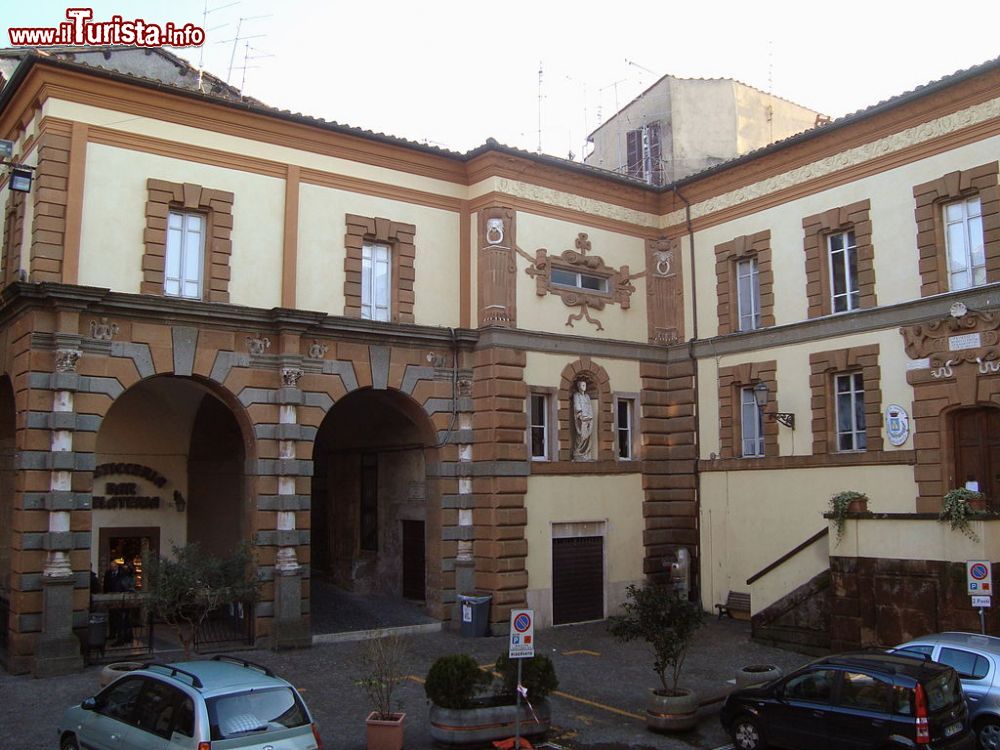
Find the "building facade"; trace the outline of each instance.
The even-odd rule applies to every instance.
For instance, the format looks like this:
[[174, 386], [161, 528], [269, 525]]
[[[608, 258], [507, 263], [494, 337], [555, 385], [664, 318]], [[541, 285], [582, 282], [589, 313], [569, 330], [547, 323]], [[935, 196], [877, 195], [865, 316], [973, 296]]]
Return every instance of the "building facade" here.
[[[757, 636], [820, 648], [893, 642], [916, 628], [967, 626], [975, 616], [957, 574], [966, 559], [999, 559], [990, 515], [974, 522], [975, 541], [935, 520], [945, 490], [970, 481], [992, 496], [996, 282], [1000, 281], [997, 158], [1000, 142], [1000, 63], [987, 64], [660, 189], [636, 179], [488, 143], [470, 154], [458, 154], [61, 59], [26, 55], [0, 94], [0, 136], [14, 141], [14, 160], [35, 168], [31, 193], [0, 187], [3, 211], [0, 413], [0, 580], [6, 619], [1, 646], [7, 670], [49, 674], [77, 667], [89, 610], [90, 576], [121, 556], [139, 562], [192, 542], [218, 555], [250, 541], [264, 587], [253, 614], [259, 644], [308, 645], [322, 582], [422, 601], [432, 616], [451, 620], [459, 594], [489, 592], [491, 626], [503, 633], [512, 608], [532, 607], [541, 626], [601, 618], [616, 609], [628, 584], [663, 577], [682, 546], [692, 554], [694, 593], [708, 610], [734, 592], [747, 594]], [[867, 492], [870, 512], [850, 515], [842, 536], [830, 531], [829, 496], [846, 488]]]
[[799, 105], [731, 79], [688, 79], [667, 75], [657, 81], [588, 136], [594, 148], [584, 159], [587, 164], [629, 176], [655, 186], [663, 186], [827, 122], [829, 118]]

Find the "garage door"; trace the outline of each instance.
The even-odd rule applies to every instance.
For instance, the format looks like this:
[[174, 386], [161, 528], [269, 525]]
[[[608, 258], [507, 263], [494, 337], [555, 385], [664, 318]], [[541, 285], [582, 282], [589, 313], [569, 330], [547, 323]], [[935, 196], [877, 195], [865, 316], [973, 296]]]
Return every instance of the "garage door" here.
[[553, 624], [561, 624], [602, 619], [604, 615], [603, 546], [603, 537], [599, 536], [553, 538], [553, 585], [552, 590]]

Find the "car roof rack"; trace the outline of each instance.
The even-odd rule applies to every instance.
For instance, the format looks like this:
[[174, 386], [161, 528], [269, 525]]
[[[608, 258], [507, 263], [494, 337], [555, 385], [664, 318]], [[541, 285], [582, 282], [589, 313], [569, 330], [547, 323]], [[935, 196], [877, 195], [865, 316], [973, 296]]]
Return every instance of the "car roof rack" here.
[[143, 665], [143, 669], [161, 669], [166, 670], [171, 677], [176, 677], [178, 674], [183, 675], [190, 679], [192, 686], [199, 689], [203, 687], [203, 684], [198, 676], [192, 673], [172, 665], [156, 662], [148, 662]]
[[275, 674], [267, 667], [263, 665], [243, 659], [223, 654], [212, 656], [212, 661], [222, 661], [231, 662], [249, 668], [257, 670], [269, 677], [275, 677]]

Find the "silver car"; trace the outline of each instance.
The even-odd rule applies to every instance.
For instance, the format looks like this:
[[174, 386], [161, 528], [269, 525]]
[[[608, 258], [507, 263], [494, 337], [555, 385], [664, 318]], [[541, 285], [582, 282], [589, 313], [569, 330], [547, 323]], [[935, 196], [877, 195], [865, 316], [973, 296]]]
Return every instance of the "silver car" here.
[[896, 649], [926, 654], [933, 660], [952, 666], [960, 677], [967, 702], [971, 721], [981, 748], [988, 750], [1000, 750], [1000, 638], [964, 632], [947, 632], [938, 634], [930, 634], [900, 645]]
[[111, 750], [202, 750], [211, 746], [246, 750], [322, 750], [322, 745], [317, 727], [295, 688], [263, 667], [241, 659], [218, 657], [211, 660], [166, 664], [148, 664], [142, 669], [125, 673], [95, 696], [67, 710], [58, 726], [60, 750], [102, 749]]

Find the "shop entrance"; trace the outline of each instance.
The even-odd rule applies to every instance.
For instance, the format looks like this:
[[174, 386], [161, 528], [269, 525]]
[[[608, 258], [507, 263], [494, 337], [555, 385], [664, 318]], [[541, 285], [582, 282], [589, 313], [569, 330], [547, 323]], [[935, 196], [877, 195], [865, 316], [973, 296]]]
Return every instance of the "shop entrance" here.
[[[401, 617], [420, 615], [429, 593], [427, 541], [432, 524], [440, 524], [429, 498], [436, 493], [427, 478], [427, 466], [436, 460], [435, 435], [430, 420], [419, 405], [398, 391], [363, 389], [345, 396], [330, 410], [320, 427], [314, 444], [311, 517], [312, 602], [313, 630], [320, 633], [346, 629], [338, 602], [355, 601], [357, 596], [375, 597]], [[350, 622], [352, 629], [392, 625], [377, 617], [378, 622]]]

